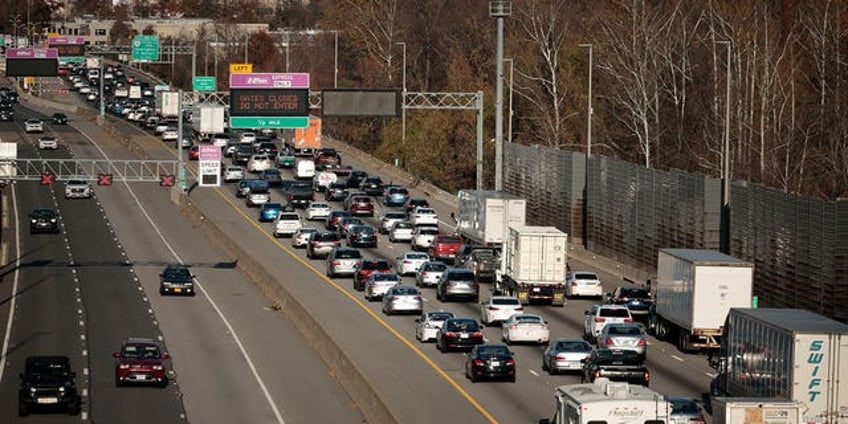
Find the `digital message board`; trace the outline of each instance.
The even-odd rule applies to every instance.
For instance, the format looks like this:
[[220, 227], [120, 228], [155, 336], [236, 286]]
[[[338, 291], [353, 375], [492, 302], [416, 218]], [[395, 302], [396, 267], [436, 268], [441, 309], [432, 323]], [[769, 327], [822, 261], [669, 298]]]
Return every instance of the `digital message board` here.
[[85, 45], [79, 44], [51, 44], [49, 48], [57, 48], [59, 57], [80, 57], [85, 56]]
[[309, 116], [309, 89], [240, 89], [230, 88], [230, 116]]
[[6, 59], [6, 76], [13, 77], [24, 77], [28, 76], [33, 77], [58, 76], [58, 59]]

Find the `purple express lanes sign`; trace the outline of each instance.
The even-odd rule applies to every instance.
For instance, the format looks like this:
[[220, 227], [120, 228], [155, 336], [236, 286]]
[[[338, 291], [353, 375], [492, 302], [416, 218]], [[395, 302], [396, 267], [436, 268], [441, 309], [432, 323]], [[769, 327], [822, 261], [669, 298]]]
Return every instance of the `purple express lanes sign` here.
[[230, 89], [237, 88], [257, 88], [280, 89], [297, 88], [302, 89], [304, 88], [309, 89], [309, 73], [245, 73], [243, 74], [230, 74]]
[[85, 44], [85, 36], [60, 36], [58, 37], [48, 37], [48, 45], [60, 44], [83, 45]]
[[54, 48], [10, 48], [6, 50], [5, 55], [7, 59], [59, 59], [58, 49]]

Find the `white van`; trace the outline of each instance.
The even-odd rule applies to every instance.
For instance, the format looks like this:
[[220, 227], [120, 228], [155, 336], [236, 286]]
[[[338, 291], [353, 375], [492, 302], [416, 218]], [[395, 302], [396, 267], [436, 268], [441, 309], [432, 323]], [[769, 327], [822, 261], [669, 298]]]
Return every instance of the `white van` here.
[[313, 160], [306, 159], [302, 159], [297, 162], [296, 167], [296, 179], [312, 179], [315, 175], [315, 164]]
[[660, 423], [669, 422], [672, 406], [663, 395], [648, 388], [621, 382], [612, 382], [606, 378], [597, 378], [594, 383], [578, 384], [559, 386], [556, 390], [554, 395], [557, 403], [556, 412], [553, 418], [540, 420], [539, 424], [583, 424], [596, 423], [619, 424], [642, 423]]

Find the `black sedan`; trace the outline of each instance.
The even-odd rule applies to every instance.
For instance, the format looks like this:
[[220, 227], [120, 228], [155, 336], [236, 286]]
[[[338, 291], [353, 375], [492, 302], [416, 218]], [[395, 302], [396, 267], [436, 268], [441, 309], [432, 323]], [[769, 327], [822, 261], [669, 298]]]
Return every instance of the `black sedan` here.
[[160, 275], [160, 295], [173, 294], [180, 294], [194, 296], [196, 293], [194, 285], [194, 277], [185, 265], [179, 264], [168, 265]]
[[360, 190], [365, 192], [368, 196], [381, 196], [385, 189], [385, 185], [380, 177], [374, 176], [369, 176], [362, 181], [360, 185]]
[[634, 350], [613, 350], [604, 348], [593, 351], [589, 357], [583, 360], [583, 371], [581, 379], [582, 383], [590, 383], [601, 377], [607, 378], [612, 381], [619, 381], [648, 386], [650, 381], [650, 374], [645, 365], [643, 356]]
[[30, 234], [41, 233], [59, 233], [60, 231], [58, 222], [59, 218], [59, 214], [56, 210], [49, 208], [36, 208], [31, 213], [29, 217], [30, 219]]
[[626, 306], [630, 311], [631, 315], [635, 318], [642, 317], [647, 317], [652, 301], [651, 293], [644, 287], [632, 285], [618, 287], [614, 292], [608, 294], [608, 303], [613, 304]]
[[444, 353], [454, 350], [467, 350], [484, 343], [482, 330], [479, 322], [470, 318], [452, 318], [445, 321], [442, 328], [437, 332], [437, 349]]
[[516, 382], [515, 363], [513, 354], [507, 346], [503, 344], [482, 344], [474, 347], [467, 355], [465, 370], [466, 377], [470, 379], [472, 383], [482, 379], [505, 379], [512, 382]]
[[325, 200], [330, 201], [343, 200], [347, 197], [348, 193], [347, 187], [346, 183], [342, 182], [336, 182], [330, 184], [326, 186], [325, 191]]
[[51, 119], [53, 124], [64, 125], [68, 123], [68, 119], [66, 115], [63, 113], [57, 112], [52, 115]]
[[348, 246], [355, 247], [367, 247], [376, 248], [378, 244], [378, 239], [376, 230], [371, 225], [354, 225], [348, 230], [347, 241]]

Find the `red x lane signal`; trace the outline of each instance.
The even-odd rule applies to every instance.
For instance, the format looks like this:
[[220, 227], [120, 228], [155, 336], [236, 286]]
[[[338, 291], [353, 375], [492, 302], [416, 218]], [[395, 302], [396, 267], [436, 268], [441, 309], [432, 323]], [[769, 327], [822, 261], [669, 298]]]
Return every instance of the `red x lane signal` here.
[[113, 180], [112, 175], [113, 174], [98, 174], [98, 182], [97, 184], [101, 186], [108, 186], [112, 185]]
[[165, 187], [170, 187], [174, 186], [175, 182], [175, 176], [173, 175], [160, 175], [160, 186]]
[[45, 174], [41, 174], [41, 184], [44, 185], [49, 185], [54, 183], [55, 179], [55, 174], [49, 173], [43, 173]]

